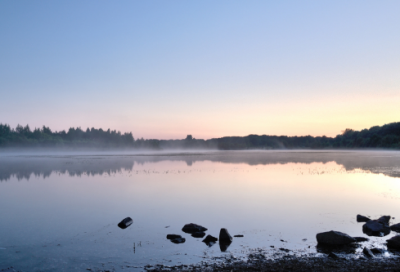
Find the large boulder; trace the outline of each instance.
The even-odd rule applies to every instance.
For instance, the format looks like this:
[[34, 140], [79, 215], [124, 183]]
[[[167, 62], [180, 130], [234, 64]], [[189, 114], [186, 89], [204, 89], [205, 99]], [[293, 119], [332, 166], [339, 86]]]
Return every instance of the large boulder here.
[[371, 219], [365, 216], [361, 215], [357, 215], [357, 222], [367, 222], [371, 220]]
[[232, 242], [232, 237], [227, 230], [228, 229], [222, 228], [221, 228], [219, 236], [219, 241], [223, 243], [228, 243]]
[[344, 233], [336, 231], [328, 231], [330, 232], [317, 233], [316, 237], [318, 244], [332, 246], [339, 246], [346, 245], [351, 243], [356, 242], [356, 239]]
[[390, 248], [400, 250], [400, 235], [396, 236], [395, 236], [387, 240], [387, 244], [388, 248]]
[[387, 222], [386, 219], [382, 219], [381, 221], [382, 216], [380, 219], [376, 220], [371, 220], [364, 224], [363, 227], [363, 232], [369, 236], [375, 236], [380, 237], [388, 235], [391, 231], [390, 227], [389, 226], [386, 222]]
[[186, 224], [182, 229], [185, 233], [189, 233], [202, 232], [207, 231], [207, 228], [204, 227], [193, 223], [188, 223], [190, 224]]
[[120, 229], [125, 229], [131, 225], [132, 225], [133, 221], [130, 217], [128, 217], [124, 219], [118, 224], [118, 227], [122, 228]]

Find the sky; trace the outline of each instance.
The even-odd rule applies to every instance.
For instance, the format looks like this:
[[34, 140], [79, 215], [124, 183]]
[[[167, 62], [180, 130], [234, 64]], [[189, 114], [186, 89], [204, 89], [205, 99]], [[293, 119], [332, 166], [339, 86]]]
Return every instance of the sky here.
[[0, 1], [0, 122], [12, 126], [29, 124], [31, 128], [49, 126], [53, 131], [66, 130], [70, 127], [114, 129], [123, 132], [132, 132], [135, 138], [182, 139], [188, 134], [205, 139], [226, 136], [245, 136], [249, 134], [335, 136], [348, 127], [357, 130], [400, 121], [400, 1], [337, 0], [333, 1], [243, 1], [165, 1], [133, 1], [73, 0]]

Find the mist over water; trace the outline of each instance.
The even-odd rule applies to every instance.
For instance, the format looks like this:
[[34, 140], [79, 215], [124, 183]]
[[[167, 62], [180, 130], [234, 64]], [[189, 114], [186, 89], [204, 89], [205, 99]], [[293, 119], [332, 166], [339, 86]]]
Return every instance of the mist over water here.
[[[244, 256], [256, 248], [265, 248], [275, 252], [271, 246], [293, 250], [293, 254], [317, 254], [315, 235], [319, 232], [337, 230], [353, 236], [364, 236], [361, 230], [362, 224], [357, 224], [355, 218], [358, 213], [373, 218], [388, 214], [394, 217], [393, 223], [399, 222], [400, 186], [399, 180], [400, 151], [304, 151], [214, 151], [168, 152], [156, 153], [142, 152], [136, 153], [100, 152], [89, 154], [80, 153], [17, 154], [1, 154], [0, 159], [0, 211], [2, 218], [0, 225], [0, 264], [30, 271], [67, 271], [72, 269], [83, 270], [89, 267], [104, 267], [121, 271], [128, 266], [132, 269], [143, 270], [143, 265], [159, 263], [168, 264], [196, 263], [204, 259], [229, 255]], [[199, 240], [182, 232], [181, 228], [188, 223], [198, 223], [208, 228], [207, 234], [218, 236], [219, 228], [227, 228], [232, 235], [243, 234], [244, 238], [235, 238], [226, 252], [222, 252], [217, 244], [209, 248]], [[186, 238], [185, 244], [174, 244], [165, 238], [167, 234], [179, 234]], [[134, 224], [123, 231], [116, 225], [127, 216], [132, 217]], [[371, 238], [371, 245], [384, 248], [384, 242], [389, 236], [382, 238]]]

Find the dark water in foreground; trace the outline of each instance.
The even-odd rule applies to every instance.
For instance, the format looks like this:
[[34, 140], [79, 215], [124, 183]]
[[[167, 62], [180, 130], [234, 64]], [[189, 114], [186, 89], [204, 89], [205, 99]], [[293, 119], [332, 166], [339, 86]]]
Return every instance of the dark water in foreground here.
[[[10, 266], [27, 271], [84, 271], [88, 268], [106, 268], [122, 271], [131, 269], [141, 271], [146, 264], [189, 264], [227, 255], [243, 257], [257, 247], [274, 250], [270, 247], [291, 249], [293, 254], [317, 254], [315, 233], [332, 230], [341, 231], [353, 236], [366, 236], [361, 232], [362, 224], [355, 221], [357, 213], [376, 218], [382, 215], [392, 215], [392, 223], [400, 223], [400, 152], [390, 151], [363, 152], [313, 151], [267, 151], [231, 152], [136, 154], [49, 155], [35, 156], [0, 155], [0, 269]], [[207, 233], [217, 237], [221, 227], [227, 228], [232, 235], [243, 234], [244, 238], [235, 238], [226, 252], [221, 252], [218, 244], [208, 247], [198, 239], [182, 232], [182, 226], [187, 223], [197, 223], [208, 228]], [[185, 244], [174, 244], [165, 238], [167, 234], [179, 234], [186, 238]], [[116, 225], [127, 216], [133, 217], [133, 225], [122, 231]], [[392, 234], [382, 238], [371, 237], [371, 244], [378, 247], [385, 247], [384, 243]]]

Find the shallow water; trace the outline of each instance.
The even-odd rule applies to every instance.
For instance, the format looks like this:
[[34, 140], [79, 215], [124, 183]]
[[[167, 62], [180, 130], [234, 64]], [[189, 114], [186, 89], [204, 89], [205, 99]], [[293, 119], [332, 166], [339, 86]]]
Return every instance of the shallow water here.
[[[357, 223], [355, 219], [357, 214], [367, 215], [374, 219], [384, 215], [390, 215], [395, 218], [390, 223], [400, 223], [400, 152], [388, 151], [226, 151], [222, 152], [205, 152], [142, 154], [117, 153], [32, 155], [0, 154], [0, 269], [10, 266], [26, 271], [83, 271], [89, 268], [106, 268], [118, 271], [133, 270], [141, 271], [146, 264], [189, 264], [227, 255], [242, 257], [256, 248], [270, 250], [272, 255], [279, 247], [292, 250], [290, 254], [308, 254], [317, 253], [315, 235], [319, 232], [334, 230], [345, 232], [352, 236], [365, 236], [362, 232], [362, 223]], [[207, 234], [218, 237], [220, 228], [227, 228], [231, 235], [244, 234], [244, 238], [235, 238], [225, 253], [221, 251], [218, 243], [210, 247], [180, 230], [187, 223], [197, 223], [208, 228]], [[185, 244], [174, 244], [165, 238], [167, 234], [179, 234], [186, 238]], [[118, 228], [117, 224], [129, 215], [135, 222], [125, 230]], [[385, 248], [384, 242], [393, 234], [382, 238], [369, 237], [374, 246]]]

